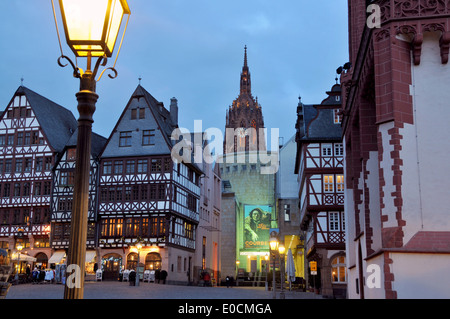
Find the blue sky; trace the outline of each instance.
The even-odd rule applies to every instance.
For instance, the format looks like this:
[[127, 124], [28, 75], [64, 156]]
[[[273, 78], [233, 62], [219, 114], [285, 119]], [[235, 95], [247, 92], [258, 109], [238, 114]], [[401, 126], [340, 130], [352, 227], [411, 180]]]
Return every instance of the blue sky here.
[[[203, 128], [216, 127], [224, 130], [226, 110], [239, 93], [239, 82], [244, 56], [244, 45], [248, 46], [248, 61], [252, 78], [252, 91], [262, 106], [266, 128], [280, 128], [280, 134], [286, 142], [295, 132], [296, 110], [299, 95], [306, 104], [320, 103], [326, 96], [325, 92], [335, 83], [336, 68], [348, 61], [347, 0], [244, 0], [128, 0], [132, 13], [122, 49], [116, 67], [119, 74], [114, 81], [105, 76], [97, 85], [98, 100], [93, 131], [107, 138], [142, 77], [141, 85], [168, 108], [172, 97], [179, 99], [179, 126], [194, 130], [194, 120], [203, 120]], [[57, 60], [60, 54], [50, 0], [0, 0], [0, 75], [0, 108], [4, 109], [21, 83], [22, 76], [26, 87], [68, 108], [78, 117], [75, 95], [79, 87], [79, 81], [72, 77], [72, 69], [58, 67]], [[61, 31], [64, 54], [73, 57], [66, 44]], [[80, 67], [85, 68], [85, 61], [79, 60]], [[107, 66], [114, 64], [112, 58]]]

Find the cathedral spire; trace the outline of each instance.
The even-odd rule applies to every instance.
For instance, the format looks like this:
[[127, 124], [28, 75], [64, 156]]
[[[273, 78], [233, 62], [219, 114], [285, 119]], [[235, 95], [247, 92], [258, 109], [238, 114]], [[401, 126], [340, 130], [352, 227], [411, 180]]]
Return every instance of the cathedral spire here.
[[244, 50], [245, 48], [244, 63], [244, 68], [248, 68], [247, 61], [247, 47], [245, 44], [245, 46]]
[[247, 46], [245, 46], [244, 60], [244, 64], [241, 75], [240, 91], [240, 95], [247, 94], [251, 97], [251, 83], [250, 74], [248, 66], [247, 53]]

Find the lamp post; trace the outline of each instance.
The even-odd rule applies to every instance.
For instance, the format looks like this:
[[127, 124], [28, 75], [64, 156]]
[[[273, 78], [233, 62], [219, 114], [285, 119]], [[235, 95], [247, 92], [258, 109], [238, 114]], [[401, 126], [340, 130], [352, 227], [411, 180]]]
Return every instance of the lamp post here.
[[236, 260], [236, 286], [238, 286], [238, 272], [240, 261], [241, 260]]
[[285, 299], [284, 286], [284, 262], [285, 246], [281, 244], [278, 248], [280, 260], [280, 276], [281, 286], [280, 299]]
[[17, 271], [15, 276], [15, 280], [18, 284], [19, 279], [20, 265], [20, 252], [21, 252], [23, 248], [24, 247], [20, 244], [16, 246], [18, 256], [16, 257], [18, 258], [17, 261]]
[[268, 262], [269, 260], [269, 254], [266, 254], [264, 257], [266, 262], [265, 265], [266, 275], [265, 286], [265, 290], [268, 291], [268, 269], [270, 266]]
[[[65, 32], [66, 42], [76, 57], [87, 58], [87, 64], [85, 72], [64, 55], [60, 42], [61, 55], [57, 62], [62, 68], [68, 65], [61, 63], [63, 59], [68, 61], [73, 69], [73, 77], [80, 79], [80, 90], [76, 95], [79, 113], [74, 190], [69, 247], [67, 261], [68, 267], [66, 284], [64, 294], [64, 299], [82, 299], [84, 292], [84, 283], [88, 212], [91, 138], [93, 117], [98, 96], [96, 92], [96, 84], [101, 78], [104, 72], [109, 69], [114, 75], [109, 74], [109, 78], [115, 78], [117, 74], [115, 65], [102, 71], [98, 79], [96, 77], [100, 66], [106, 66], [107, 58], [111, 58], [122, 24], [123, 16], [127, 14], [129, 19], [130, 11], [126, 0], [59, 0], [59, 6]], [[55, 23], [59, 40], [59, 33], [54, 2], [52, 1]], [[98, 58], [93, 69], [92, 68], [92, 58]]]
[[270, 251], [271, 249], [271, 254], [273, 262], [273, 280], [272, 284], [273, 294], [273, 299], [276, 299], [276, 288], [275, 269], [275, 255], [278, 248], [279, 243], [277, 238], [276, 237], [272, 237], [269, 241]]
[[136, 278], [135, 280], [136, 286], [139, 286], [140, 282], [139, 273], [139, 268], [140, 256], [140, 252], [142, 248], [142, 246], [139, 242], [136, 246], [138, 253], [137, 263], [136, 270]]

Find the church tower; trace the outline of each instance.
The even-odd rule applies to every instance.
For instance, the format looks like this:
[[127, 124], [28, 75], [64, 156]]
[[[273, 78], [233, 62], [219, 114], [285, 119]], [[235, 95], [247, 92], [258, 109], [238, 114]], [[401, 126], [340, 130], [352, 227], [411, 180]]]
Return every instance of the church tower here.
[[227, 111], [226, 120], [226, 131], [224, 143], [224, 153], [247, 152], [251, 150], [266, 150], [265, 139], [263, 132], [264, 127], [264, 123], [261, 106], [258, 102], [258, 99], [253, 97], [251, 90], [251, 78], [247, 58], [247, 48], [245, 45], [244, 64], [241, 74], [240, 81], [240, 91], [239, 95], [233, 102]]

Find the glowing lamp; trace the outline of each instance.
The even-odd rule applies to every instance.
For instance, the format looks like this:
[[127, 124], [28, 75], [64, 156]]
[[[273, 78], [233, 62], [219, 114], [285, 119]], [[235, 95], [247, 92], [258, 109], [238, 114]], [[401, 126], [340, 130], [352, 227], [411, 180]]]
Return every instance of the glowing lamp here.
[[278, 250], [278, 247], [279, 243], [277, 239], [278, 238], [273, 237], [271, 239], [270, 237], [269, 245], [271, 250], [274, 251]]
[[98, 57], [102, 56], [111, 57], [113, 53], [114, 47], [120, 31], [124, 15], [130, 15], [130, 10], [126, 0], [59, 0], [60, 7], [65, 33], [67, 43], [77, 57], [84, 57], [89, 56]]
[[284, 255], [285, 251], [285, 247], [282, 243], [280, 246], [279, 244], [278, 250], [281, 255]]

